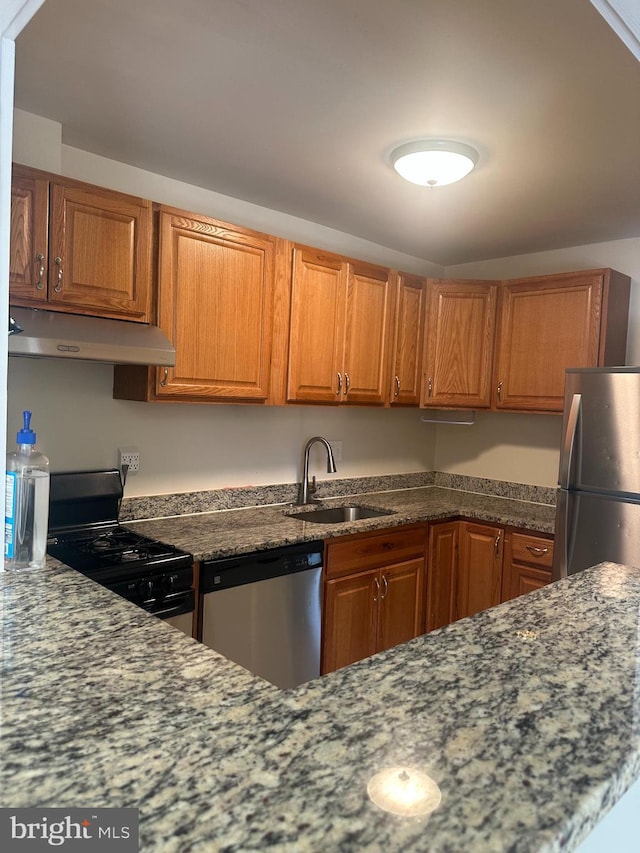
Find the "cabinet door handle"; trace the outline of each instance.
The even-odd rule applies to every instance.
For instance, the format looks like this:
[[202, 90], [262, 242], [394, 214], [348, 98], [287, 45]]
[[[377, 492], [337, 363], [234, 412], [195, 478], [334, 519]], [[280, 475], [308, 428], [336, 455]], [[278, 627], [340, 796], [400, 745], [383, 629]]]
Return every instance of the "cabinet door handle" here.
[[395, 386], [394, 397], [398, 397], [400, 393], [401, 387], [400, 379], [398, 375], [395, 375], [394, 382], [395, 380]]
[[60, 293], [62, 289], [63, 273], [62, 264], [62, 260], [59, 256], [53, 259], [58, 268], [57, 277], [57, 282], [54, 288], [55, 293]]
[[159, 384], [162, 388], [167, 386], [168, 376], [168, 368], [164, 368], [163, 375], [163, 377]]
[[428, 389], [427, 387], [428, 393], [428, 397], [432, 397], [433, 387], [432, 378], [428, 378]]
[[387, 578], [385, 574], [383, 574], [382, 577], [384, 587], [384, 591], [381, 596], [382, 600], [386, 598], [388, 591], [389, 586]]
[[525, 545], [526, 549], [532, 554], [536, 556], [542, 556], [548, 553], [549, 551], [548, 547], [538, 547], [529, 545]]
[[35, 257], [39, 265], [39, 278], [34, 287], [38, 290], [44, 290], [44, 275], [45, 273], [44, 256], [42, 253], [38, 253]]
[[342, 388], [342, 376], [340, 372], [338, 372], [337, 375], [337, 384], [336, 395], [340, 395]]
[[501, 380], [498, 384], [497, 389], [497, 397], [498, 401], [501, 401], [502, 397], [502, 393], [503, 383]]
[[374, 580], [375, 585], [376, 589], [376, 595], [375, 593], [372, 601], [377, 602], [380, 595], [380, 585], [377, 577], [375, 577]]
[[495, 537], [494, 543], [494, 547], [495, 555], [497, 558], [499, 555], [500, 544], [501, 538], [501, 533], [497, 533], [499, 534]]
[[350, 388], [350, 379], [349, 375], [346, 371], [344, 375], [345, 377], [345, 389], [344, 393], [345, 397], [348, 395]]

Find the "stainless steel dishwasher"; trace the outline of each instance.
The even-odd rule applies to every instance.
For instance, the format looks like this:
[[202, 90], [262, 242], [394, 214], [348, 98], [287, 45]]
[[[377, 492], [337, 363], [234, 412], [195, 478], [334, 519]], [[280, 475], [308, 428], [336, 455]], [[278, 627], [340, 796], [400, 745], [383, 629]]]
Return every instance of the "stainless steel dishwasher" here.
[[314, 542], [263, 551], [231, 558], [202, 562], [200, 584], [203, 599], [202, 622], [202, 642], [253, 673], [282, 688], [294, 687], [320, 675], [321, 606], [323, 542]]

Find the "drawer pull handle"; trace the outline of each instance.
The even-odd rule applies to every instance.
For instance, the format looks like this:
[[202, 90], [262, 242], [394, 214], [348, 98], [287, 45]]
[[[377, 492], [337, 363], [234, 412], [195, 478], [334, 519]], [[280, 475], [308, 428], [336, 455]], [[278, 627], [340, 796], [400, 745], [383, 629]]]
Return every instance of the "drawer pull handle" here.
[[394, 547], [394, 543], [389, 541], [385, 541], [383, 544], [383, 549], [388, 550], [392, 550]]
[[54, 285], [54, 290], [56, 293], [60, 293], [62, 289], [63, 275], [62, 261], [61, 257], [56, 257], [53, 262], [58, 266], [57, 278], [57, 282], [55, 286]]
[[36, 290], [44, 290], [44, 277], [45, 271], [44, 260], [44, 256], [41, 252], [36, 255], [36, 259], [39, 264], [39, 278], [35, 286]]
[[380, 585], [377, 577], [375, 577], [374, 580], [375, 585], [376, 589], [376, 594], [374, 594], [373, 601], [377, 603], [380, 593]]
[[526, 545], [526, 549], [532, 554], [536, 556], [543, 556], [549, 552], [549, 547], [539, 547], [528, 545]]
[[384, 586], [384, 591], [381, 597], [382, 600], [386, 598], [388, 591], [389, 585], [386, 577], [383, 573], [382, 578]]

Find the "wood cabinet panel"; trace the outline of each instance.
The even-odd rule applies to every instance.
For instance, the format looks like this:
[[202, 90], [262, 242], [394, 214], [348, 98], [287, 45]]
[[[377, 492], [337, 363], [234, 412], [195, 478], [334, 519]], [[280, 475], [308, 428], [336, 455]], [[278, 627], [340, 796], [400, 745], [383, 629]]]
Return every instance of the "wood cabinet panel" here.
[[[624, 364], [624, 352], [626, 341], [626, 316], [628, 309], [628, 278], [607, 270], [596, 270], [587, 272], [510, 281], [503, 284], [501, 291], [500, 320], [495, 373], [496, 409], [562, 412], [565, 370], [570, 367], [576, 368], [612, 364]], [[615, 296], [609, 291], [612, 279], [616, 288]], [[617, 300], [623, 306], [612, 307]], [[610, 306], [617, 316], [609, 314]]]
[[268, 397], [270, 360], [275, 238], [242, 229], [208, 218], [196, 218], [165, 208], [160, 213], [159, 280], [159, 324], [176, 349], [176, 364], [174, 368], [158, 370], [155, 393], [160, 397], [175, 397], [263, 401]]
[[374, 654], [377, 646], [377, 570], [325, 582], [323, 649], [322, 672], [327, 673]]
[[500, 603], [501, 593], [503, 546], [504, 528], [463, 522], [460, 526], [459, 558], [455, 613], [457, 618], [466, 617]]
[[338, 380], [337, 374], [342, 371], [342, 357], [344, 342], [345, 305], [347, 282], [347, 264], [341, 258], [298, 247], [293, 250], [292, 282], [287, 401], [310, 401], [336, 404], [341, 400], [342, 380]]
[[288, 402], [311, 402], [329, 404], [384, 404], [388, 395], [389, 347], [391, 328], [391, 294], [388, 270], [299, 246], [293, 250], [291, 309], [287, 398]]
[[406, 642], [422, 633], [421, 603], [422, 599], [421, 590], [424, 571], [424, 558], [390, 566], [380, 570], [379, 627], [377, 650], [382, 651], [404, 642]]
[[328, 578], [344, 576], [354, 572], [404, 561], [417, 556], [424, 557], [427, 543], [427, 524], [417, 525], [391, 529], [374, 534], [351, 535], [327, 541], [325, 556], [325, 571]]
[[99, 306], [112, 314], [145, 320], [149, 320], [151, 273], [151, 205], [107, 191], [89, 190], [52, 183], [50, 190], [51, 214], [49, 268], [49, 299], [56, 304], [77, 307]]
[[426, 630], [430, 631], [448, 624], [456, 619], [456, 585], [458, 566], [459, 534], [459, 521], [432, 524], [429, 528], [429, 544], [427, 574], [427, 591]]
[[391, 289], [388, 270], [364, 266], [359, 264], [350, 264], [347, 289], [345, 346], [344, 351], [344, 377], [343, 402], [383, 404], [388, 397], [388, 345], [390, 337]]
[[45, 179], [30, 175], [18, 175], [14, 173], [11, 192], [10, 257], [9, 285], [12, 301], [25, 300], [32, 302], [45, 302], [47, 298], [48, 238], [48, 183]]
[[553, 552], [554, 543], [551, 538], [508, 531], [505, 540], [505, 545], [502, 590], [502, 600], [506, 601], [540, 588], [551, 582], [552, 578]]
[[426, 280], [405, 274], [397, 274], [395, 285], [395, 308], [392, 380], [390, 402], [392, 406], [419, 405], [421, 388], [423, 352], [423, 336], [426, 296]]
[[[347, 536], [338, 541], [330, 540], [325, 545], [325, 581], [322, 668], [324, 673], [411, 639], [424, 631], [424, 596], [426, 524], [383, 532], [378, 535], [366, 534]], [[385, 543], [392, 544], [392, 548], [385, 548]]]
[[12, 304], [47, 308], [53, 310], [146, 322], [150, 320], [152, 272], [152, 206], [150, 201], [15, 165], [13, 172], [10, 266], [11, 270], [10, 300]]
[[428, 297], [424, 375], [421, 405], [435, 407], [487, 408], [491, 401], [491, 385], [497, 291], [497, 283], [484, 281], [443, 281], [429, 280], [428, 285]]

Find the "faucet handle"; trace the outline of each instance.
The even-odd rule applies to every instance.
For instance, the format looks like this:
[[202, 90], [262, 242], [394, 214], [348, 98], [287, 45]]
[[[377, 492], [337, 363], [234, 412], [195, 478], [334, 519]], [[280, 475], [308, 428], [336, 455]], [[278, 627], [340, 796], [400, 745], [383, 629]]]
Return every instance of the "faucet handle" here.
[[316, 478], [314, 474], [311, 479], [311, 482], [308, 487], [308, 494], [313, 496], [317, 493]]

